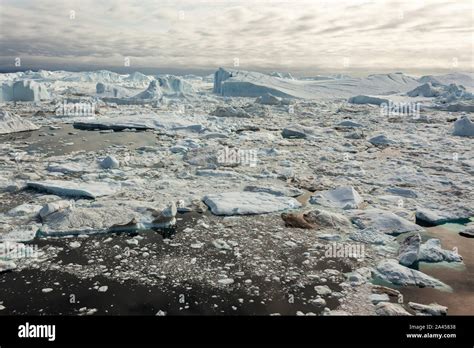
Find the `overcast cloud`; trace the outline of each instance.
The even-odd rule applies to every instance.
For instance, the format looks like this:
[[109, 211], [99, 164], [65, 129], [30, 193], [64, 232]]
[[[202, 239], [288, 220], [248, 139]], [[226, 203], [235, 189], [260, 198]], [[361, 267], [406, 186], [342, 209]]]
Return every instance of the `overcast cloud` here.
[[22, 61], [113, 66], [123, 66], [125, 57], [129, 57], [132, 66], [152, 67], [211, 68], [232, 65], [237, 57], [241, 68], [299, 70], [323, 68], [327, 70], [362, 69], [450, 69], [473, 71], [473, 4], [471, 0], [443, 0], [311, 1], [202, 1], [124, 0], [106, 1], [84, 0], [0, 0], [0, 56], [2, 64], [14, 64], [14, 57], [21, 57]]

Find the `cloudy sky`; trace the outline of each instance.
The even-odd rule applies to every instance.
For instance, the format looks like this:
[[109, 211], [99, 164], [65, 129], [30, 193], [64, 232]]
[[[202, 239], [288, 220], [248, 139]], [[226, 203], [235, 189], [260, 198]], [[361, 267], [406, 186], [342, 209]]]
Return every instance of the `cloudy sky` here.
[[0, 64], [3, 68], [15, 65], [15, 58], [20, 57], [23, 65], [96, 66], [124, 66], [127, 61], [133, 67], [215, 68], [219, 66], [232, 67], [237, 61], [241, 69], [265, 69], [298, 72], [302, 71], [399, 70], [452, 70], [473, 71], [473, 0], [295, 0], [289, 1], [267, 0], [206, 0], [0, 0]]

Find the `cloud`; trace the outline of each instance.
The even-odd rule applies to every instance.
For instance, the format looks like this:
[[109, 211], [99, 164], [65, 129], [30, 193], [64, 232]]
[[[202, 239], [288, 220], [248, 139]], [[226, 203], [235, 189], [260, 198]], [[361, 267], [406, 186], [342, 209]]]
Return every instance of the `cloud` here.
[[[239, 0], [233, 1], [211, 0], [207, 1], [129, 0], [101, 1], [79, 0], [0, 0], [0, 42], [2, 62], [13, 61], [14, 57], [41, 62], [63, 61], [69, 64], [88, 62], [108, 65], [123, 64], [123, 57], [130, 57], [132, 64], [150, 67], [193, 67], [214, 68], [221, 65], [230, 66], [237, 56], [242, 68], [285, 68], [289, 70], [302, 70], [322, 67], [335, 70], [344, 68], [371, 69], [418, 68], [449, 69], [455, 57], [459, 69], [472, 70], [472, 2], [468, 0], [447, 1], [443, 0], [330, 1], [326, 0], [298, 1], [263, 0], [257, 1]], [[342, 65], [350, 60], [350, 67]]]

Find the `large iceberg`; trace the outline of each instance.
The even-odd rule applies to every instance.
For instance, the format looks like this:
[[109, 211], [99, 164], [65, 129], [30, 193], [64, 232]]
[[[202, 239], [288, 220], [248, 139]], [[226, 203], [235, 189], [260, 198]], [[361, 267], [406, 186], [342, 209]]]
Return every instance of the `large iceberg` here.
[[445, 85], [456, 84], [465, 86], [469, 90], [474, 90], [474, 73], [462, 73], [457, 72], [453, 73], [448, 74], [435, 76], [431, 75], [424, 76], [419, 79], [419, 83], [430, 83], [434, 86], [441, 85]]
[[179, 77], [171, 75], [167, 75], [165, 76], [158, 76], [157, 79], [158, 83], [163, 95], [168, 96], [182, 96], [182, 95], [195, 93], [195, 92], [191, 84]]
[[156, 80], [152, 80], [154, 81], [151, 81], [147, 89], [141, 92], [134, 97], [135, 99], [154, 100], [160, 99], [162, 95], [162, 92]]
[[20, 80], [18, 81], [9, 81], [2, 84], [0, 88], [0, 102], [11, 101], [35, 101], [46, 100], [51, 98], [50, 94], [46, 87], [41, 83], [31, 80]]
[[225, 96], [258, 97], [268, 93], [278, 97], [307, 98], [305, 99], [326, 98], [334, 98], [338, 97], [347, 98], [358, 94], [381, 95], [391, 93], [405, 93], [420, 85], [416, 79], [400, 73], [371, 75], [364, 78], [348, 78], [329, 80], [294, 80], [286, 78], [282, 78], [260, 73], [233, 69], [228, 69], [220, 68], [214, 75], [214, 85], [213, 92]]

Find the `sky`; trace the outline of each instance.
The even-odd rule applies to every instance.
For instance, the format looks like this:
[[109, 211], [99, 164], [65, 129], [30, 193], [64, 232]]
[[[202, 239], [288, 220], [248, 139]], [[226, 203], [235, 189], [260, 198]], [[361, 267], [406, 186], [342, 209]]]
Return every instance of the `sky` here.
[[295, 0], [289, 1], [267, 0], [212, 1], [182, 0], [0, 0], [0, 69], [19, 66], [56, 67], [133, 67], [215, 69], [220, 66], [252, 70], [268, 70], [297, 72], [338, 71], [473, 71], [474, 13], [474, 0]]

